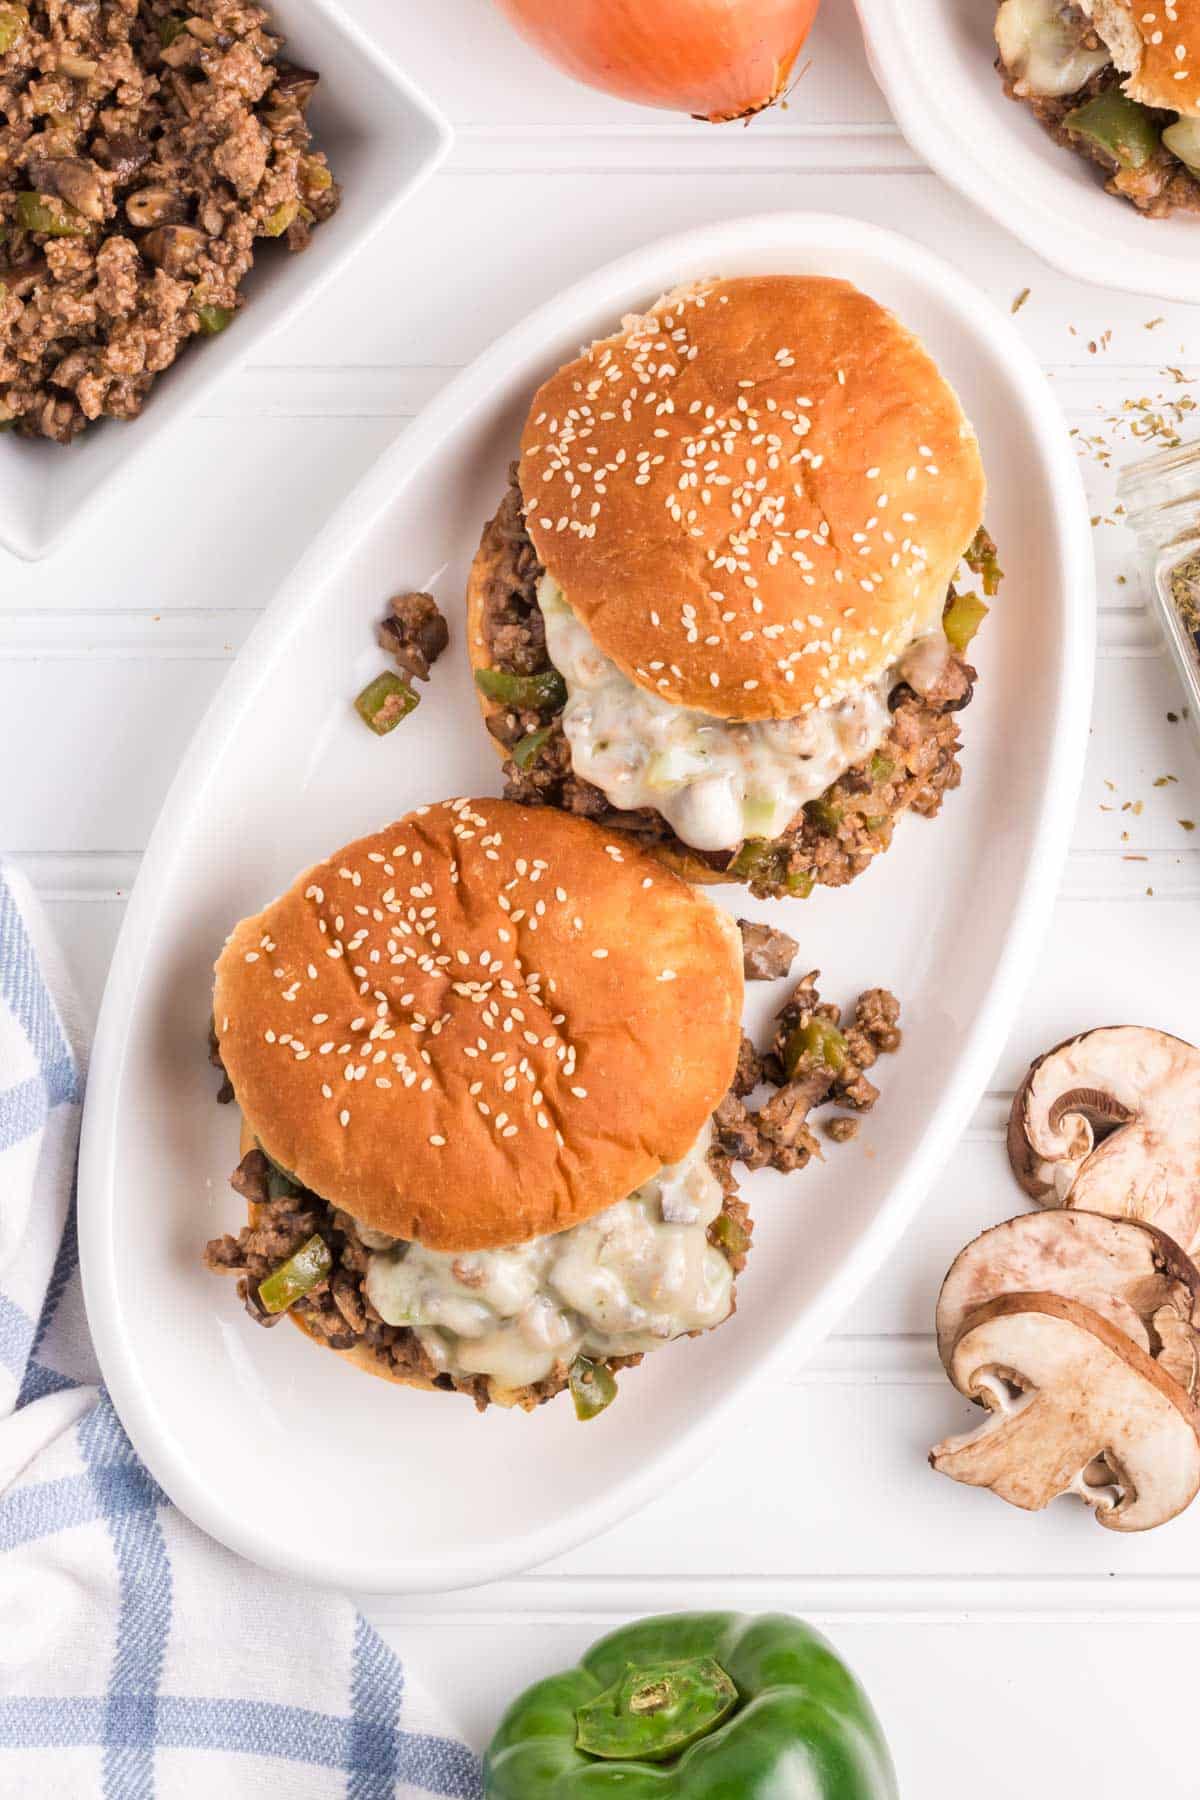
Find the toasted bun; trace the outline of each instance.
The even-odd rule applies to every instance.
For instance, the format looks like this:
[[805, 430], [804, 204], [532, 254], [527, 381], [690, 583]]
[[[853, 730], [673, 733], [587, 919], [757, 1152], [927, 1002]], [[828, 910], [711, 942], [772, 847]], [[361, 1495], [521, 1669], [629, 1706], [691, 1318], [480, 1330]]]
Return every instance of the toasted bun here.
[[[482, 541], [473, 561], [467, 587], [468, 650], [473, 670], [477, 671], [492, 666], [484, 634], [483, 623], [488, 586], [496, 571], [500, 558], [500, 548], [489, 542], [489, 530], [485, 528]], [[680, 842], [647, 845], [646, 850], [654, 859], [690, 883], [701, 885], [716, 885], [736, 880], [727, 873], [713, 868]], [[491, 699], [476, 684], [476, 696], [485, 721], [502, 713], [505, 709], [502, 704]], [[503, 744], [493, 736], [491, 740], [501, 762], [507, 761], [508, 753]]]
[[[360, 1342], [350, 1349], [337, 1350], [310, 1328], [301, 1313], [292, 1310], [287, 1317], [310, 1341], [340, 1357], [359, 1370], [393, 1383], [431, 1392], [441, 1392], [432, 1380], [415, 1372], [399, 1373], [391, 1362], [365, 1342]], [[488, 1397], [491, 1403], [508, 1408], [519, 1407], [527, 1411], [533, 1410], [539, 1402], [530, 1389], [506, 1390], [489, 1380]]]
[[235, 929], [217, 964], [213, 1012], [224, 1066], [252, 1131], [272, 1157], [314, 1192], [376, 1230], [450, 1251], [504, 1246], [568, 1228], [623, 1197], [688, 1149], [731, 1082], [740, 1043], [741, 949], [733, 922], [644, 853], [578, 818], [498, 800], [456, 800], [421, 809], [304, 873], [285, 895]]
[[528, 529], [538, 555], [602, 650], [635, 682], [673, 702], [732, 719], [792, 717], [856, 689], [892, 664], [914, 636], [940, 622], [948, 582], [983, 518], [985, 486], [977, 441], [955, 394], [920, 343], [892, 314], [845, 281], [816, 277], [765, 276], [703, 283], [671, 294], [553, 375], [535, 395], [522, 438], [520, 472]]
[[1200, 114], [1200, 9], [1193, 0], [1080, 0], [1080, 5], [1110, 49], [1117, 67], [1128, 75], [1123, 88], [1133, 98], [1152, 107], [1170, 109], [1192, 117]]

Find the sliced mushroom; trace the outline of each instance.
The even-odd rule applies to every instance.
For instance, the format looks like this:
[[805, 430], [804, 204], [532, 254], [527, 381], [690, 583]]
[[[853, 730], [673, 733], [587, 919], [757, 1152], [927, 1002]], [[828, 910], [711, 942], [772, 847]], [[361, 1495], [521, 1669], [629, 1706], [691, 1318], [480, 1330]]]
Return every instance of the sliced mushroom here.
[[114, 133], [93, 139], [91, 147], [93, 158], [101, 166], [117, 177], [118, 182], [125, 182], [132, 178], [150, 159], [152, 153], [150, 145], [128, 133]]
[[105, 194], [99, 171], [94, 162], [86, 158], [37, 156], [27, 158], [26, 172], [37, 192], [59, 197], [85, 217], [97, 223], [105, 219]]
[[1145, 1352], [1158, 1360], [1193, 1395], [1200, 1366], [1200, 1271], [1163, 1232], [1142, 1222], [1077, 1211], [1056, 1210], [1022, 1215], [984, 1232], [962, 1251], [951, 1266], [939, 1294], [936, 1322], [939, 1355], [950, 1374], [954, 1348], [968, 1318], [987, 1302], [1005, 1294], [1047, 1291], [1082, 1303], [1111, 1322]]
[[35, 262], [24, 264], [15, 269], [0, 271], [0, 277], [11, 296], [23, 299], [29, 296], [40, 281], [48, 275], [48, 264], [45, 258], [39, 258]]
[[205, 234], [188, 225], [163, 225], [151, 230], [141, 241], [141, 251], [150, 261], [163, 268], [167, 274], [176, 277], [186, 273], [193, 268], [206, 247], [208, 240]]
[[278, 72], [268, 96], [268, 103], [273, 100], [284, 100], [304, 111], [320, 80], [318, 72], [285, 62], [277, 64]]
[[125, 211], [132, 225], [138, 228], [147, 228], [163, 224], [184, 222], [188, 215], [188, 204], [184, 197], [163, 184], [150, 184], [128, 195], [125, 201]]
[[1098, 1522], [1113, 1530], [1138, 1531], [1158, 1526], [1183, 1511], [1200, 1489], [1200, 1413], [1172, 1378], [1107, 1320], [1077, 1302], [1040, 1293], [1004, 1296], [983, 1306], [968, 1322], [953, 1351], [950, 1376], [959, 1390], [979, 1397], [992, 1414], [979, 1429], [936, 1445], [929, 1457], [934, 1469], [963, 1483], [988, 1488], [1018, 1508], [1038, 1510], [1070, 1491], [1095, 1508]]
[[1045, 1206], [1058, 1205], [1155, 1223], [1190, 1256], [1200, 1250], [1200, 1052], [1190, 1044], [1150, 1027], [1119, 1026], [1097, 1029], [1059, 1045], [1035, 1062], [1014, 1100], [1008, 1131], [1008, 1151], [1015, 1175], [1027, 1192]]

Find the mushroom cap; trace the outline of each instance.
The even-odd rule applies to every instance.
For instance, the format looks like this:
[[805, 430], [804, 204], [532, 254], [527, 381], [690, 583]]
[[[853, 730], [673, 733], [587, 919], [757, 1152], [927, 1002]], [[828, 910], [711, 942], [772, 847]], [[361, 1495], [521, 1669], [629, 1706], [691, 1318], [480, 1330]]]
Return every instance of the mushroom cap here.
[[976, 1431], [943, 1441], [929, 1453], [933, 1469], [970, 1485], [989, 1488], [1005, 1501], [1027, 1510], [1039, 1510], [1059, 1495], [1073, 1491], [1095, 1509], [1099, 1523], [1120, 1532], [1150, 1529], [1181, 1513], [1200, 1489], [1200, 1413], [1179, 1385], [1108, 1320], [1079, 1303], [1045, 1293], [1005, 1295], [988, 1303], [969, 1320], [952, 1353], [951, 1379], [962, 1392], [980, 1396], [992, 1414]]
[[1190, 1257], [1200, 1248], [1200, 1051], [1185, 1041], [1149, 1027], [1126, 1025], [1099, 1028], [1057, 1045], [1034, 1063], [1014, 1099], [1008, 1130], [1008, 1150], [1014, 1173], [1026, 1192], [1041, 1203], [1156, 1223]]
[[945, 1277], [938, 1299], [936, 1321], [939, 1354], [948, 1374], [952, 1371], [954, 1349], [968, 1319], [984, 1304], [1004, 1294], [1046, 1291], [1082, 1303], [1111, 1322], [1145, 1352], [1158, 1359], [1170, 1341], [1169, 1373], [1185, 1375], [1185, 1391], [1193, 1392], [1196, 1364], [1194, 1319], [1200, 1319], [1200, 1271], [1157, 1226], [1070, 1209], [1023, 1214], [982, 1233], [961, 1251]]

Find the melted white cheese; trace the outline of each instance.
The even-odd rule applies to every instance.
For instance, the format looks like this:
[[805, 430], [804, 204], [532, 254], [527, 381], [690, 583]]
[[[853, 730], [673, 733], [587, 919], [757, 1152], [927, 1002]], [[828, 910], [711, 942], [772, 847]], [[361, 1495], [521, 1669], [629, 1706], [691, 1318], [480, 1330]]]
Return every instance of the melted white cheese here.
[[947, 646], [940, 630], [916, 641], [898, 666], [837, 705], [790, 719], [746, 722], [719, 719], [670, 702], [632, 682], [599, 648], [552, 578], [544, 574], [537, 586], [549, 656], [564, 678], [569, 693], [562, 719], [575, 774], [597, 786], [618, 809], [656, 808], [683, 842], [702, 851], [733, 849], [746, 838], [771, 839], [783, 834], [805, 804], [821, 796], [841, 774], [870, 755], [885, 735], [889, 722], [888, 697], [914, 653], [943, 664]]
[[394, 1252], [371, 1255], [365, 1284], [367, 1294], [385, 1322], [411, 1327], [438, 1368], [457, 1375], [483, 1374], [507, 1390], [538, 1382], [580, 1353], [597, 1359], [652, 1351], [684, 1333], [718, 1326], [731, 1311], [733, 1276], [725, 1256], [707, 1241], [707, 1228], [722, 1210], [723, 1192], [707, 1161], [712, 1132], [709, 1124], [682, 1162], [667, 1167], [629, 1197], [572, 1229], [508, 1249], [453, 1254], [410, 1244]]
[[1017, 93], [1045, 97], [1063, 97], [1077, 92], [1095, 74], [1112, 62], [1107, 48], [1087, 49], [1082, 40], [1089, 27], [1061, 0], [1004, 0], [995, 20], [995, 37], [1004, 66], [1014, 76]]

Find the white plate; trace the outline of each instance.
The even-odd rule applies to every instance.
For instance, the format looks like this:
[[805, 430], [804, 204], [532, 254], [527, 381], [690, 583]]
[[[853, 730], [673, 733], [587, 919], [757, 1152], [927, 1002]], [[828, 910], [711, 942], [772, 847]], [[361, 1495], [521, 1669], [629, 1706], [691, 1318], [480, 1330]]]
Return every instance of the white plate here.
[[171, 427], [194, 412], [223, 377], [263, 351], [270, 338], [314, 299], [445, 157], [453, 134], [439, 111], [334, 0], [271, 0], [271, 17], [286, 40], [284, 55], [321, 74], [310, 112], [316, 146], [326, 151], [344, 193], [341, 207], [316, 232], [302, 256], [263, 252], [243, 286], [247, 304], [224, 334], [189, 345], [176, 363], [153, 383], [143, 413], [132, 422], [98, 421], [68, 448], [46, 441], [0, 436], [0, 544], [25, 560], [37, 560], [56, 548], [69, 532], [97, 520], [118, 482], [133, 482], [153, 457], [177, 462], [180, 495], [190, 495], [196, 478], [183, 446], [171, 437]]
[[993, 0], [856, 0], [873, 72], [908, 143], [939, 174], [1051, 264], [1070, 276], [1099, 285], [1171, 300], [1194, 301], [1200, 291], [1200, 217], [1184, 214], [1161, 220], [1146, 219], [1128, 203], [1105, 192], [1099, 169], [1051, 139], [1028, 109], [1008, 99], [994, 67]]
[[[964, 1128], [1007, 1035], [1054, 893], [1071, 826], [1090, 707], [1094, 612], [1090, 534], [1075, 460], [1053, 398], [1011, 325], [954, 271], [901, 237], [834, 216], [778, 214], [725, 223], [652, 245], [594, 274], [521, 324], [449, 387], [376, 467], [309, 552], [248, 642], [183, 763], [146, 856], [112, 967], [94, 1050], [81, 1162], [80, 1221], [87, 1307], [107, 1382], [136, 1447], [175, 1502], [217, 1537], [254, 1559], [330, 1583], [398, 1592], [468, 1585], [525, 1567], [591, 1537], [668, 1485], [699, 1455], [776, 1356], [800, 1357], [832, 1324], [892, 1247]], [[498, 767], [478, 720], [464, 651], [462, 592], [481, 525], [499, 499], [531, 391], [574, 348], [683, 278], [761, 270], [831, 272], [852, 278], [921, 332], [959, 388], [980, 433], [993, 488], [989, 512], [1009, 577], [980, 644], [981, 691], [966, 717], [966, 780], [936, 824], [906, 820], [891, 852], [851, 888], [788, 904], [759, 905], [726, 888], [727, 903], [792, 927], [840, 1000], [873, 983], [891, 984], [905, 1000], [906, 1049], [883, 1065], [884, 1101], [856, 1143], [788, 1182], [766, 1173], [747, 1182], [759, 1227], [736, 1318], [712, 1336], [668, 1347], [623, 1379], [620, 1403], [585, 1427], [564, 1400], [527, 1417], [393, 1387], [360, 1375], [286, 1329], [266, 1335], [242, 1314], [230, 1285], [201, 1269], [204, 1239], [241, 1223], [244, 1209], [225, 1183], [236, 1161], [236, 1121], [216, 1104], [204, 1044], [212, 962], [228, 927], [331, 848], [431, 797], [497, 789]], [[383, 742], [365, 732], [349, 701], [383, 661], [372, 632], [388, 593], [417, 583], [441, 595], [454, 635], [414, 718]], [[757, 1024], [784, 998], [775, 985], [750, 990]]]

